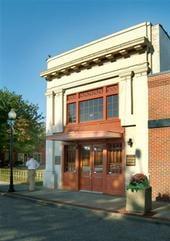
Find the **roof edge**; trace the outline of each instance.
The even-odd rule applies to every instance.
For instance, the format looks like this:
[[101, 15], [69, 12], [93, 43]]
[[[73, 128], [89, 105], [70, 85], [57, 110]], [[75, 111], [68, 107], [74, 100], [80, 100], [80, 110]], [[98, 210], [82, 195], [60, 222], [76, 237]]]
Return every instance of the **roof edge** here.
[[119, 35], [123, 33], [125, 33], [134, 29], [136, 29], [142, 26], [147, 25], [153, 25], [151, 24], [153, 23], [145, 21], [147, 22], [143, 22], [139, 24], [134, 25], [125, 29], [118, 31], [106, 36], [90, 42], [86, 44], [84, 44], [80, 46], [67, 51], [65, 51], [65, 52], [50, 58], [47, 61], [47, 63], [63, 56], [71, 53], [84, 48], [95, 44], [99, 42], [105, 41], [106, 40], [117, 35]]

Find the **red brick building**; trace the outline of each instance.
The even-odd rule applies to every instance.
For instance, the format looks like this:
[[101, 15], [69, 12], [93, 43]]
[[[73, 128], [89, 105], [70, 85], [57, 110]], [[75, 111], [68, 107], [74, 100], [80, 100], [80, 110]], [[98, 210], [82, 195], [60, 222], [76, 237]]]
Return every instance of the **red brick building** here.
[[153, 198], [156, 198], [158, 200], [170, 200], [170, 71], [164, 72], [152, 75], [148, 78], [149, 96], [149, 169], [151, 184], [153, 188]]

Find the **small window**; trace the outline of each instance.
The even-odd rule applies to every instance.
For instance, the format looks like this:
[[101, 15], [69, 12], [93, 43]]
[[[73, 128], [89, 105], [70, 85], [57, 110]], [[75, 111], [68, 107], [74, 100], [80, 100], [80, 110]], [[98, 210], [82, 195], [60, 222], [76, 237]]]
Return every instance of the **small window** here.
[[84, 122], [94, 120], [98, 120], [103, 119], [103, 98], [96, 98], [98, 99], [93, 99], [85, 101], [80, 102], [80, 122]]
[[116, 117], [118, 117], [119, 113], [118, 112], [118, 105], [119, 107], [118, 100], [118, 95], [110, 95], [112, 96], [108, 96], [107, 99], [107, 118]]
[[110, 144], [108, 147], [108, 173], [111, 174], [118, 174], [122, 173], [122, 147], [121, 143], [116, 143], [118, 144]]
[[75, 123], [76, 121], [76, 103], [70, 103], [72, 104], [68, 104], [68, 123]]
[[76, 153], [76, 147], [72, 145], [68, 146], [65, 146], [65, 156], [64, 167], [64, 171], [67, 172], [73, 172], [75, 171], [75, 167]]

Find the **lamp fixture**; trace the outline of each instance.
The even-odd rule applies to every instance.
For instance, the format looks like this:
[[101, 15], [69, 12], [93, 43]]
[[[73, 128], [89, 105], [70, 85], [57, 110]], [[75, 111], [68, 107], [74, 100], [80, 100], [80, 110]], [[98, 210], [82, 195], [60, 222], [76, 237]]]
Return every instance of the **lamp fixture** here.
[[17, 116], [14, 110], [15, 109], [11, 109], [9, 113], [8, 114], [8, 118], [7, 122], [10, 128], [10, 136], [9, 151], [10, 171], [10, 182], [8, 192], [13, 192], [15, 191], [13, 181], [13, 137], [14, 127], [16, 116]]
[[14, 110], [15, 109], [11, 109], [9, 113], [8, 112], [8, 116], [9, 120], [15, 120], [16, 118], [16, 114]]
[[131, 139], [130, 137], [127, 143], [131, 148], [133, 145], [132, 137]]

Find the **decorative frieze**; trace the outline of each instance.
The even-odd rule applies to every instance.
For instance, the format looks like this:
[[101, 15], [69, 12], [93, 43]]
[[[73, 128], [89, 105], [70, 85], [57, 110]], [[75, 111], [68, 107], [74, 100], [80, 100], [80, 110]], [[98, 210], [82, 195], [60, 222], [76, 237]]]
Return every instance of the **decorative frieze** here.
[[92, 66], [90, 62], [83, 62], [82, 64], [81, 62], [81, 67], [85, 68], [90, 69]]
[[75, 71], [76, 72], [80, 72], [80, 66], [71, 66], [71, 68], [70, 66], [71, 70]]
[[103, 63], [102, 59], [98, 58], [94, 59], [93, 58], [93, 62], [98, 65], [102, 65]]
[[107, 86], [106, 89], [106, 93], [109, 94], [118, 94], [118, 85], [113, 85], [111, 86]]
[[76, 100], [76, 94], [72, 94], [67, 96], [67, 100], [68, 102]]
[[111, 95], [118, 94], [119, 90], [118, 92], [118, 84], [114, 84], [114, 85], [107, 86], [99, 88], [86, 91], [72, 94], [68, 95], [67, 95], [66, 99], [67, 97], [67, 103], [70, 102], [76, 102], [78, 100], [85, 99], [89, 99], [94, 98], [100, 96], [107, 95]]
[[117, 60], [116, 59], [114, 55], [115, 54], [108, 54], [104, 57], [108, 60], [112, 62]]
[[86, 55], [80, 58], [75, 59], [71, 61], [65, 63], [49, 69], [45, 71], [40, 74], [41, 77], [45, 77], [46, 80], [50, 81], [55, 78], [59, 78], [63, 76], [64, 75], [68, 75], [72, 73], [73, 72], [78, 72], [85, 68], [87, 69], [91, 68], [95, 65], [99, 65], [99, 66], [108, 61], [112, 62], [115, 61], [121, 57], [127, 58], [128, 57], [133, 54], [139, 53], [146, 51], [148, 52], [151, 51], [151, 45], [147, 38], [146, 37], [142, 37], [137, 39], [126, 42], [125, 43], [101, 50], [92, 54]]
[[67, 75], [71, 72], [70, 71], [69, 69], [65, 69], [61, 70], [61, 73], [65, 75]]
[[98, 88], [98, 89], [87, 91], [79, 93], [79, 98], [85, 98], [90, 97], [88, 98], [98, 95], [102, 95], [103, 93], [103, 88]]
[[123, 57], [129, 57], [130, 55], [128, 51], [129, 50], [124, 49], [120, 51], [119, 50], [119, 54]]

